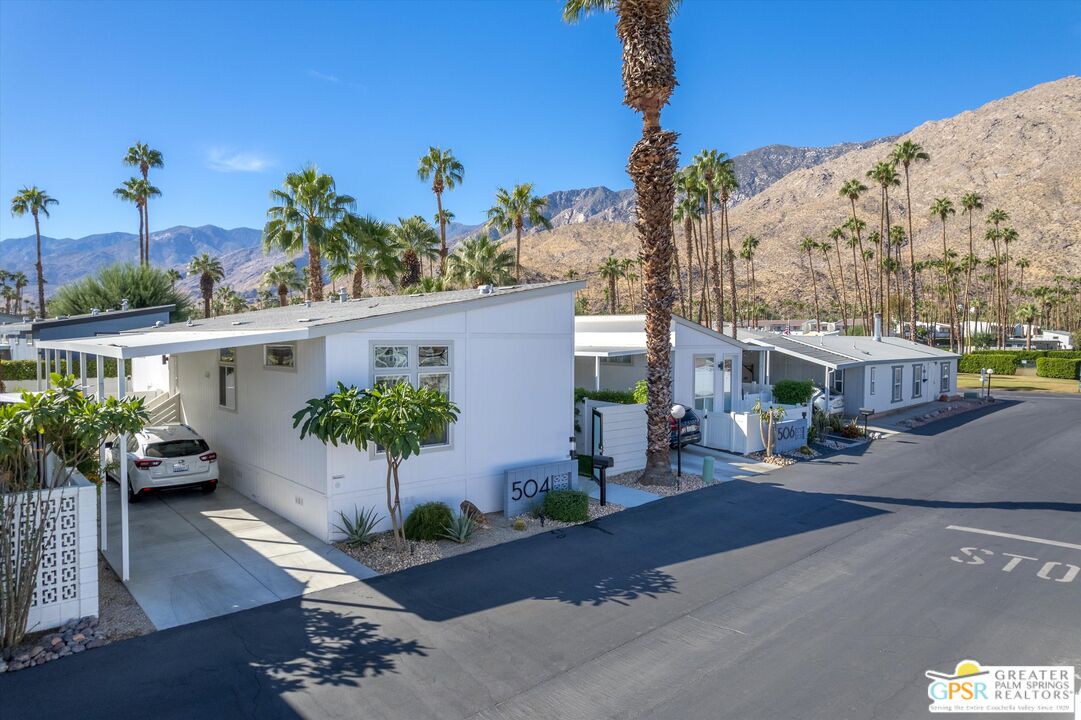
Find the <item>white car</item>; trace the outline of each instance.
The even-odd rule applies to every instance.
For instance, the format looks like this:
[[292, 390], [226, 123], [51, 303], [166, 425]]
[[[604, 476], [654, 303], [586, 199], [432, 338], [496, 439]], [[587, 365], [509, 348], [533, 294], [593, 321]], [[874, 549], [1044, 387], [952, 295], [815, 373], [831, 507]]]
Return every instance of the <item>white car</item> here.
[[[188, 425], [180, 424], [145, 427], [141, 432], [129, 436], [126, 457], [130, 502], [136, 502], [151, 491], [164, 488], [199, 487], [205, 492], [213, 492], [217, 486], [219, 474], [216, 452], [211, 451], [206, 441]], [[114, 444], [106, 444], [107, 476], [119, 482], [119, 468]]]
[[828, 412], [826, 405], [826, 396], [822, 389], [816, 387], [812, 394], [812, 399], [813, 407], [820, 412], [830, 415], [844, 415], [845, 403], [843, 396], [838, 394], [830, 394]]

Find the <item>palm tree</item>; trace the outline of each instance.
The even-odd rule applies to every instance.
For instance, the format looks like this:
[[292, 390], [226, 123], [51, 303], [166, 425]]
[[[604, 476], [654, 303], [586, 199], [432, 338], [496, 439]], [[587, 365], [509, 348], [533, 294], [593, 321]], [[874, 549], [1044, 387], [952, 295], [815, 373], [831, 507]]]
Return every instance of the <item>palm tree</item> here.
[[432, 190], [436, 197], [440, 244], [439, 250], [440, 264], [440, 275], [444, 274], [446, 270], [447, 247], [446, 242], [446, 218], [443, 214], [442, 197], [443, 191], [453, 189], [462, 182], [464, 174], [464, 166], [454, 157], [452, 149], [443, 150], [434, 146], [430, 146], [428, 153], [421, 157], [418, 166], [418, 178], [423, 181], [432, 180]]
[[687, 282], [686, 287], [687, 307], [685, 311], [688, 318], [693, 314], [694, 294], [693, 266], [694, 250], [694, 222], [700, 219], [700, 189], [697, 182], [697, 176], [690, 167], [677, 174], [676, 183], [683, 197], [675, 207], [673, 218], [675, 222], [682, 223], [685, 240], [687, 263]]
[[286, 175], [282, 188], [271, 191], [270, 198], [278, 203], [267, 211], [268, 220], [263, 231], [264, 251], [279, 249], [288, 254], [301, 253], [307, 246], [308, 258], [308, 289], [312, 300], [323, 300], [322, 251], [335, 242], [339, 221], [355, 207], [355, 200], [350, 196], [337, 194], [335, 182], [332, 176], [323, 173], [313, 164]]
[[816, 330], [821, 329], [821, 320], [816, 277], [814, 272], [813, 259], [813, 251], [818, 248], [818, 244], [812, 237], [806, 237], [800, 242], [799, 249], [807, 254], [808, 261], [808, 265], [812, 282], [816, 326]]
[[847, 317], [847, 295], [843, 271], [843, 265], [840, 247], [842, 242], [846, 237], [845, 233], [843, 228], [835, 227], [828, 235], [836, 252], [838, 264], [839, 284], [841, 292], [841, 308], [842, 330], [847, 335], [848, 322]]
[[750, 276], [750, 297], [751, 305], [748, 311], [748, 317], [750, 325], [754, 329], [757, 325], [757, 314], [758, 306], [754, 262], [754, 255], [760, 243], [760, 241], [752, 235], [748, 235], [743, 238], [741, 249], [740, 257], [747, 262]]
[[199, 286], [204, 303], [204, 317], [209, 318], [211, 311], [211, 303], [214, 293], [214, 285], [223, 279], [225, 274], [220, 259], [205, 252], [200, 255], [194, 257], [189, 264], [189, 273], [198, 274], [200, 278]]
[[[724, 165], [731, 162], [725, 153], [710, 149], [701, 151], [693, 160], [694, 171], [701, 183], [705, 199], [706, 254], [711, 264], [709, 274], [713, 299], [713, 307], [716, 313], [714, 320], [714, 330], [723, 331], [724, 300], [720, 268], [718, 260], [716, 236], [713, 217], [713, 200], [718, 188]], [[722, 213], [722, 236], [724, 231], [724, 217]]]
[[461, 242], [448, 259], [448, 277], [455, 283], [474, 288], [487, 284], [494, 285], [507, 285], [513, 280], [511, 270], [514, 265], [514, 256], [512, 252], [491, 239], [484, 233], [479, 233], [473, 237]]
[[1024, 281], [1024, 272], [1031, 264], [1026, 258], [1022, 257], [1017, 259], [1015, 265], [1020, 271], [1020, 275], [1018, 285], [1018, 291], [1021, 296], [1025, 296]]
[[129, 148], [123, 159], [125, 165], [139, 168], [144, 185], [154, 189], [153, 193], [144, 193], [140, 220], [141, 227], [145, 228], [143, 235], [145, 245], [141, 244], [140, 249], [141, 262], [149, 263], [149, 238], [148, 199], [162, 195], [159, 190], [150, 185], [148, 175], [151, 168], [164, 168], [164, 162], [162, 153], [141, 142], [137, 142]]
[[949, 306], [948, 316], [950, 325], [950, 350], [953, 351], [955, 347], [960, 348], [956, 331], [955, 300], [952, 280], [948, 271], [950, 261], [948, 257], [949, 253], [947, 244], [946, 223], [949, 216], [956, 213], [952, 202], [949, 198], [943, 197], [935, 199], [930, 209], [931, 216], [939, 218], [942, 228], [943, 258], [944, 277], [946, 285], [946, 295]]
[[552, 227], [550, 222], [543, 212], [548, 203], [546, 198], [534, 196], [532, 183], [517, 184], [510, 192], [504, 187], [497, 188], [495, 204], [488, 210], [488, 225], [505, 234], [514, 228], [516, 235], [515, 268], [515, 281], [521, 283], [521, 239], [526, 222], [533, 226], [541, 226], [547, 229]]
[[617, 289], [617, 281], [623, 276], [624, 268], [622, 261], [615, 258], [611, 254], [600, 266], [599, 271], [602, 278], [608, 282], [608, 289], [609, 313], [613, 315], [618, 314]]
[[[444, 208], [433, 216], [433, 221], [436, 227], [449, 225], [455, 218], [455, 213], [446, 208]], [[434, 277], [434, 270], [432, 261], [429, 259], [429, 275]]]
[[[902, 328], [901, 336], [904, 336], [903, 328], [905, 323], [903, 316], [904, 305], [903, 300], [901, 271], [903, 267], [901, 260], [901, 248], [905, 246], [908, 241], [903, 225], [894, 225], [889, 228], [888, 250], [892, 257], [891, 272], [887, 276], [887, 296], [890, 288], [889, 277], [891, 273], [894, 278], [893, 286], [897, 292], [894, 300], [897, 312], [898, 326]], [[914, 342], [916, 338], [916, 327], [911, 327], [911, 338]]]
[[[912, 324], [913, 340], [915, 341], [917, 293], [914, 250], [915, 240], [912, 227], [912, 207], [910, 187], [910, 169], [912, 164], [930, 160], [930, 155], [918, 144], [911, 140], [904, 140], [894, 146], [891, 157], [895, 164], [900, 164], [904, 170], [906, 193], [906, 213], [908, 228], [911, 301], [910, 306], [910, 319]], [[934, 334], [930, 333], [928, 337], [928, 344], [933, 344]]]
[[9, 276], [13, 283], [16, 295], [14, 308], [16, 313], [21, 313], [23, 300], [23, 291], [29, 282], [27, 276], [21, 271], [16, 271]]
[[348, 213], [339, 223], [334, 242], [326, 250], [331, 263], [330, 272], [332, 278], [352, 276], [352, 294], [354, 298], [362, 298], [365, 273], [374, 279], [383, 279], [394, 283], [400, 275], [403, 269], [399, 246], [391, 226], [371, 216], [360, 217]]
[[302, 273], [292, 261], [273, 265], [263, 276], [261, 285], [265, 289], [277, 294], [280, 307], [288, 306], [288, 296], [291, 291], [300, 290], [305, 287], [305, 280]]
[[40, 216], [50, 217], [49, 206], [58, 204], [57, 200], [48, 195], [46, 191], [34, 186], [25, 186], [11, 199], [11, 215], [18, 217], [30, 213], [34, 219], [36, 239], [36, 267], [38, 290], [38, 318], [47, 318], [44, 287], [45, 282], [43, 273], [40, 222]]
[[[866, 252], [862, 250], [861, 234], [866, 227], [865, 221], [856, 217], [851, 217], [844, 223], [843, 228], [850, 232], [846, 242], [852, 253], [853, 261], [853, 274], [860, 314], [864, 321], [864, 329], [870, 327], [870, 319], [871, 314], [870, 285], [864, 288], [860, 278], [860, 263], [862, 263], [865, 278], [869, 283], [869, 273], [867, 264], [868, 258]], [[855, 324], [855, 315], [853, 315], [853, 324]]]
[[213, 298], [213, 307], [215, 316], [223, 314], [234, 314], [246, 311], [248, 307], [246, 300], [241, 296], [230, 286], [220, 286], [215, 292]]
[[[889, 188], [900, 184], [900, 179], [895, 167], [891, 162], [883, 161], [875, 164], [873, 168], [866, 173], [867, 177], [877, 183], [880, 188], [881, 200], [879, 237], [886, 252], [879, 252], [878, 283], [879, 301], [878, 306], [884, 310], [884, 323], [888, 335], [891, 321], [888, 293], [889, 274], [884, 272], [883, 262], [889, 257], [889, 234], [891, 226], [889, 198]], [[884, 297], [883, 291], [883, 277], [884, 273], [887, 287]]]
[[175, 283], [184, 277], [181, 272], [175, 268], [170, 268], [166, 270], [166, 275], [170, 282], [171, 286], [175, 287]]
[[1031, 350], [1031, 342], [1033, 331], [1033, 325], [1040, 313], [1040, 309], [1034, 304], [1023, 304], [1016, 308], [1015, 315], [1019, 321], [1023, 323], [1027, 326], [1026, 339], [1026, 350]]
[[728, 159], [720, 165], [718, 176], [718, 190], [720, 194], [721, 208], [724, 232], [725, 254], [728, 265], [730, 296], [730, 314], [733, 339], [737, 337], [737, 321], [738, 313], [735, 274], [735, 256], [731, 242], [730, 224], [728, 216], [728, 202], [733, 192], [738, 189], [738, 185], [732, 160]]
[[438, 236], [436, 230], [421, 216], [415, 215], [408, 218], [399, 218], [399, 224], [391, 229], [400, 252], [403, 269], [401, 284], [404, 287], [415, 285], [420, 280], [423, 260], [436, 257], [438, 253]]
[[643, 116], [642, 136], [630, 154], [628, 168], [636, 193], [637, 228], [641, 243], [640, 256], [644, 259], [645, 321], [648, 372], [647, 435], [647, 464], [641, 480], [643, 484], [675, 484], [669, 461], [669, 415], [671, 407], [670, 333], [673, 298], [671, 272], [673, 248], [671, 223], [675, 193], [674, 180], [678, 166], [677, 133], [661, 130], [660, 115], [676, 84], [669, 20], [678, 4], [677, 0], [642, 0], [637, 2], [608, 0], [565, 0], [563, 17], [566, 21], [575, 22], [590, 12], [614, 9], [617, 15], [616, 31], [623, 48], [624, 103]]
[[[839, 194], [851, 202], [852, 222], [850, 229], [854, 234], [859, 250], [859, 256], [864, 257], [861, 231], [865, 225], [857, 218], [856, 207], [856, 202], [862, 194], [869, 189], [858, 179], [853, 178], [842, 184]], [[864, 306], [863, 313], [865, 327], [869, 326], [872, 321], [871, 315], [873, 311], [870, 295], [871, 288], [867, 263], [863, 262], [864, 284], [867, 295], [867, 303], [864, 305], [863, 296], [860, 292], [858, 270], [854, 267], [857, 284], [857, 292], [860, 296], [860, 304]]]
[[138, 187], [138, 178], [133, 177], [128, 180], [123, 182], [120, 187], [114, 189], [113, 195], [122, 201], [129, 202], [135, 205], [137, 209], [139, 217], [139, 231], [138, 235], [139, 247], [139, 263], [143, 265], [144, 257], [144, 218], [142, 206], [142, 201]]
[[995, 208], [988, 213], [986, 219], [987, 224], [992, 225], [985, 237], [992, 242], [995, 260], [995, 285], [997, 294], [996, 309], [996, 320], [998, 324], [998, 343], [1000, 347], [1005, 347], [1005, 327], [1007, 320], [1004, 310], [1005, 306], [1002, 300], [1005, 293], [1005, 283], [1003, 279], [1003, 267], [1004, 263], [999, 261], [999, 248], [998, 243], [1002, 238], [1002, 232], [1001, 225], [1009, 220], [1009, 216], [1003, 209]]
[[[983, 209], [982, 198], [977, 192], [969, 192], [962, 196], [961, 201], [962, 212], [968, 215], [968, 257], [961, 263], [965, 273], [965, 281], [963, 317], [967, 318], [969, 310], [972, 272], [978, 262], [974, 251], [973, 218], [975, 211]], [[962, 322], [961, 338], [962, 348], [968, 335], [966, 323]]]

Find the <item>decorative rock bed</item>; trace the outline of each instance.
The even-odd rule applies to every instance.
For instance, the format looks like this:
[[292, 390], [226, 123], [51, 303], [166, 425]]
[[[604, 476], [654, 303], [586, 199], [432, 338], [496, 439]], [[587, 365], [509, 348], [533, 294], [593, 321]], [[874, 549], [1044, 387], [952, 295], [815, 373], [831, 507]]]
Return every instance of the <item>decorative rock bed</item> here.
[[898, 425], [910, 428], [916, 428], [935, 420], [942, 419], [978, 408], [991, 401], [980, 399], [957, 399], [949, 402], [942, 407], [914, 417], [900, 421]]
[[631, 471], [609, 477], [608, 482], [667, 497], [673, 496], [701, 489], [712, 484], [707, 483], [698, 475], [684, 472], [678, 480], [677, 485], [670, 486], [644, 485], [640, 481], [644, 471]]
[[12, 672], [39, 665], [71, 655], [76, 654], [108, 644], [108, 639], [98, 625], [98, 617], [90, 616], [70, 621], [57, 630], [45, 634], [25, 643], [15, 650], [10, 660], [6, 661], [0, 660], [0, 672]]

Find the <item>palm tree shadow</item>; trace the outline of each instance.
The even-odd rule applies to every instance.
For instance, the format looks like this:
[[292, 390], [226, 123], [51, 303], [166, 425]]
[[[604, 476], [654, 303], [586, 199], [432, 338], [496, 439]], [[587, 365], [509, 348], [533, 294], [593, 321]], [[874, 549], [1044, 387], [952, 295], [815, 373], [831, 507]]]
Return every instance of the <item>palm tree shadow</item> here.
[[668, 573], [656, 568], [647, 568], [620, 576], [610, 575], [582, 584], [569, 584], [558, 588], [550, 595], [538, 594], [538, 599], [555, 600], [577, 606], [588, 605], [595, 607], [611, 602], [623, 605], [628, 605], [635, 600], [644, 597], [656, 599], [659, 595], [678, 592], [676, 579]]

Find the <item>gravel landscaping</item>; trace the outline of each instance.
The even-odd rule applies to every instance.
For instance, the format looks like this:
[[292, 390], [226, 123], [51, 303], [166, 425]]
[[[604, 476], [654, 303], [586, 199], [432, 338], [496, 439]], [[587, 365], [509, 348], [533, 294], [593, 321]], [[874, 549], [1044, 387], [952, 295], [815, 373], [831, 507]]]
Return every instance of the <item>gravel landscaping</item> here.
[[[381, 533], [368, 545], [354, 547], [341, 543], [336, 543], [336, 547], [378, 573], [385, 574], [428, 563], [441, 559], [520, 539], [556, 528], [568, 527], [580, 523], [568, 523], [541, 519], [528, 514], [508, 519], [501, 513], [486, 514], [487, 526], [478, 527], [468, 543], [460, 544], [449, 540], [429, 541], [404, 541], [401, 548], [396, 546], [392, 533]], [[623, 510], [623, 506], [610, 503], [603, 507], [595, 500], [591, 499], [589, 509], [590, 521]], [[519, 518], [525, 522], [525, 530], [515, 530], [514, 525]]]
[[930, 422], [973, 410], [990, 402], [982, 399], [958, 399], [949, 401], [945, 404], [924, 414], [900, 421], [898, 425], [908, 428], [917, 428]]
[[681, 478], [677, 478], [679, 484], [671, 486], [644, 485], [640, 481], [644, 471], [632, 471], [609, 477], [608, 482], [666, 497], [678, 495], [683, 493], [701, 489], [709, 485], [698, 475], [684, 472]]

